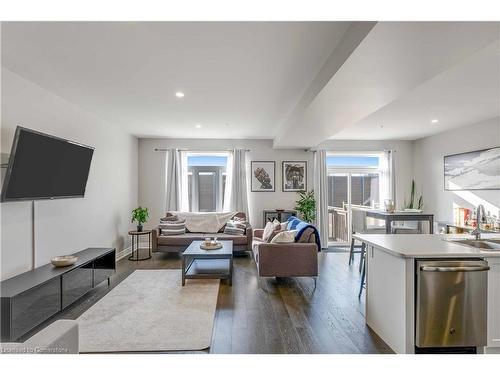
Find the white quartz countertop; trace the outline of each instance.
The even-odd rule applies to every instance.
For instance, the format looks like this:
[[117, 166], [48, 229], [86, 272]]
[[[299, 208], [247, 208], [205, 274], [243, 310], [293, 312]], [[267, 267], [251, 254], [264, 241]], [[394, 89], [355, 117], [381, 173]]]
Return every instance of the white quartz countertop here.
[[[500, 250], [490, 251], [447, 241], [453, 239], [472, 239], [471, 235], [454, 235], [432, 234], [355, 234], [354, 238], [392, 254], [398, 256], [405, 258], [446, 257], [476, 257], [489, 258], [500, 257]], [[482, 239], [493, 238], [500, 239], [499, 234], [483, 234]]]

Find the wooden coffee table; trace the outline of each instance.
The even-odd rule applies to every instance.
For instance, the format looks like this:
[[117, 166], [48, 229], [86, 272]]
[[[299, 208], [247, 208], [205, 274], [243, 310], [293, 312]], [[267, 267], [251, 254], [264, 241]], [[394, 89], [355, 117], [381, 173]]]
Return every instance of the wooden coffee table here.
[[200, 248], [201, 241], [193, 241], [186, 250], [182, 253], [182, 284], [184, 287], [186, 279], [227, 279], [230, 285], [232, 285], [233, 261], [233, 240], [225, 241], [221, 241], [223, 248], [215, 250], [204, 250]]

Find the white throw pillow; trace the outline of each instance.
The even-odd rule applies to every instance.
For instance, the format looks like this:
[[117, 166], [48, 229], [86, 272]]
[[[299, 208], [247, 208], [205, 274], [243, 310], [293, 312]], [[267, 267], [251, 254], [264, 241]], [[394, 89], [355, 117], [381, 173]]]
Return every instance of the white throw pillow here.
[[272, 234], [274, 230], [274, 223], [269, 221], [270, 222], [267, 222], [263, 232], [262, 239], [266, 241], [267, 242], [269, 238]]
[[295, 242], [295, 237], [296, 233], [295, 229], [290, 231], [282, 231], [275, 235], [272, 239], [270, 243], [291, 243]]

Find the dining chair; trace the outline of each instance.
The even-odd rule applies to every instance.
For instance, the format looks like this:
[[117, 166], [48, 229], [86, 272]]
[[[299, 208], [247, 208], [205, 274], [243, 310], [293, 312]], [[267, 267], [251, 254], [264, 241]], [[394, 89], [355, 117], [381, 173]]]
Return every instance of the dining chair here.
[[[363, 209], [355, 207], [351, 207], [352, 227], [352, 234], [385, 234], [385, 226], [373, 225], [367, 225], [366, 220], [366, 211]], [[361, 272], [362, 268], [364, 249], [365, 247], [363, 243], [359, 252], [354, 250], [355, 241], [354, 236], [351, 241], [350, 251], [349, 258], [349, 267], [354, 260], [354, 253], [361, 253], [360, 258], [359, 271]]]

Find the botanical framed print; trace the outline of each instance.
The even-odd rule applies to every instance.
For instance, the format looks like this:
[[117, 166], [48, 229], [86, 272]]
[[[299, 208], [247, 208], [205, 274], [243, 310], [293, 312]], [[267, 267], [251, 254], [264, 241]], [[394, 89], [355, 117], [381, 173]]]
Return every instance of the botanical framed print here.
[[500, 147], [487, 149], [445, 156], [444, 159], [444, 184], [445, 190], [453, 191], [462, 190], [500, 190]]
[[283, 161], [282, 166], [282, 190], [285, 192], [294, 192], [303, 191], [307, 190], [307, 161]]
[[251, 161], [251, 192], [275, 192], [275, 161]]

